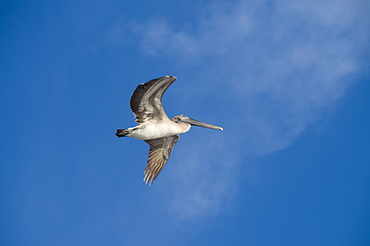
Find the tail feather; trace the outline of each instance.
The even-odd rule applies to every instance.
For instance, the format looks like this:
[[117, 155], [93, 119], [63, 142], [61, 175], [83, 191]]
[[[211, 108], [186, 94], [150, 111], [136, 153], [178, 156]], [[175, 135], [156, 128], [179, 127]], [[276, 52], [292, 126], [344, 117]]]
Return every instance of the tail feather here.
[[128, 129], [117, 129], [115, 135], [118, 137], [124, 137], [131, 133], [131, 132], [133, 132]]

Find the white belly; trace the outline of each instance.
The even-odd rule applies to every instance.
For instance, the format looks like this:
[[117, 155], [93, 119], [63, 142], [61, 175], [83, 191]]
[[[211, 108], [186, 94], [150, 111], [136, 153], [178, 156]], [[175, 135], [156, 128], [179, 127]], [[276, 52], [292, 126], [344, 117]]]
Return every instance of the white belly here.
[[171, 136], [179, 134], [186, 132], [190, 129], [190, 125], [185, 127], [181, 125], [171, 122], [170, 124], [166, 123], [151, 123], [140, 125], [140, 129], [138, 129], [134, 131], [129, 135], [127, 136], [142, 140], [146, 140], [159, 138]]

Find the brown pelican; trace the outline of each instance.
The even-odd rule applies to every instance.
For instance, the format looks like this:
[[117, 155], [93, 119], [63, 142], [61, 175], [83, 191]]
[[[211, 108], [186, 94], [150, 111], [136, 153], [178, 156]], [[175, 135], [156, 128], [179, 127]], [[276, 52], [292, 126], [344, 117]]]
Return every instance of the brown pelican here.
[[171, 153], [174, 146], [177, 142], [179, 138], [179, 134], [184, 133], [190, 130], [191, 125], [220, 130], [224, 130], [221, 127], [198, 121], [190, 118], [184, 115], [175, 116], [172, 120], [168, 118], [163, 108], [161, 100], [164, 93], [167, 89], [176, 79], [176, 77], [170, 76], [165, 76], [160, 78], [154, 79], [139, 85], [135, 90], [130, 100], [130, 107], [135, 116], [138, 125], [134, 127], [126, 129], [117, 129], [116, 134], [117, 137], [130, 137], [143, 140], [150, 146], [148, 157], [147, 166], [144, 172], [144, 180], [147, 184], [151, 185], [158, 175], [166, 163]]

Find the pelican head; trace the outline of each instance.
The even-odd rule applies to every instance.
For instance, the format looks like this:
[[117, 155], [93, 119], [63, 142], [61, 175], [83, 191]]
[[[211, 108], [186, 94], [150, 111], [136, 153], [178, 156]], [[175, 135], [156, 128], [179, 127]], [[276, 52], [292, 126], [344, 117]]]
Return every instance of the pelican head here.
[[221, 127], [206, 123], [193, 119], [184, 115], [177, 115], [179, 116], [175, 116], [172, 120], [173, 122], [181, 124], [182, 123], [184, 123], [190, 125], [196, 126], [213, 129], [219, 130], [223, 131], [223, 128]]

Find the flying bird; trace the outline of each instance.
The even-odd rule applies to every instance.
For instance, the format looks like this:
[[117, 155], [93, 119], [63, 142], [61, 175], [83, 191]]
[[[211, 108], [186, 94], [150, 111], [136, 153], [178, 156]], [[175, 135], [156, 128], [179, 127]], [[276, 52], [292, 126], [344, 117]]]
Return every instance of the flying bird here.
[[183, 115], [179, 115], [169, 119], [164, 110], [162, 104], [162, 97], [164, 93], [168, 88], [176, 79], [176, 77], [170, 76], [165, 76], [160, 78], [154, 79], [139, 85], [135, 90], [130, 99], [130, 109], [134, 114], [138, 125], [134, 127], [126, 129], [117, 129], [116, 134], [117, 137], [130, 137], [143, 140], [150, 146], [148, 157], [147, 166], [144, 172], [144, 181], [150, 185], [157, 177], [166, 163], [171, 153], [174, 146], [179, 139], [179, 134], [189, 131], [192, 125], [202, 127], [220, 130], [223, 130], [223, 128], [196, 120]]

